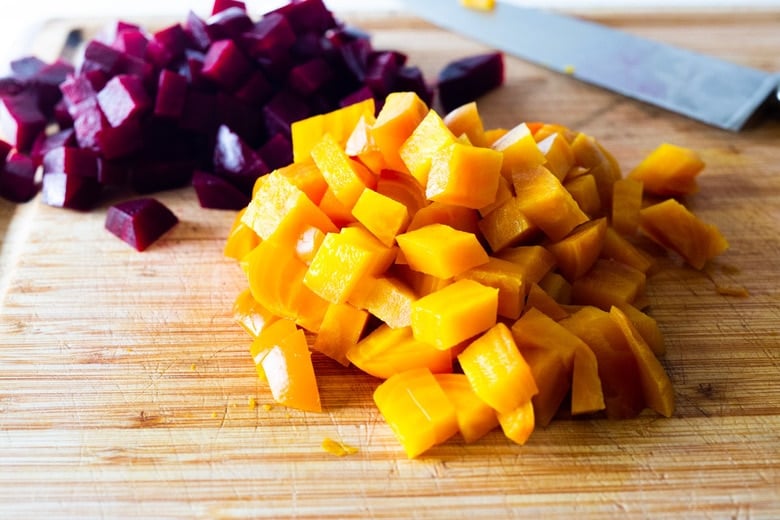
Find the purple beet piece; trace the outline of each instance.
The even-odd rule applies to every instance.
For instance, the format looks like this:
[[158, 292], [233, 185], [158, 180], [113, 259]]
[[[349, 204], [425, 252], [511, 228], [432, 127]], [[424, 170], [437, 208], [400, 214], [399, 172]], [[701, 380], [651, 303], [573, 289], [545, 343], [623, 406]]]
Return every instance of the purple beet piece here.
[[85, 100], [71, 108], [70, 112], [74, 119], [73, 127], [78, 145], [83, 148], [89, 148], [97, 150], [99, 147], [97, 135], [104, 127], [109, 126], [97, 103], [97, 98], [93, 97]]
[[146, 53], [146, 58], [159, 67], [165, 67], [183, 57], [187, 42], [187, 36], [182, 26], [177, 23], [160, 30], [154, 33], [147, 46]]
[[180, 117], [182, 113], [186, 99], [187, 87], [187, 78], [181, 75], [167, 69], [160, 70], [157, 88], [157, 92], [153, 112], [155, 116], [173, 118], [175, 119]]
[[31, 56], [25, 56], [12, 60], [9, 65], [14, 77], [20, 80], [28, 79], [32, 77], [46, 66], [46, 62], [35, 56], [29, 55]]
[[352, 73], [353, 77], [358, 81], [363, 83], [368, 65], [369, 59], [373, 52], [372, 44], [368, 38], [357, 38], [353, 40], [345, 42], [336, 48], [347, 70]]
[[43, 174], [42, 185], [41, 189], [43, 202], [51, 206], [67, 208], [85, 211], [94, 207], [100, 199], [101, 186], [95, 178], [74, 175], [58, 172]]
[[434, 89], [426, 83], [424, 76], [420, 68], [416, 66], [407, 66], [401, 67], [397, 73], [395, 83], [392, 89], [394, 91], [408, 91], [415, 92], [428, 106], [432, 106], [434, 95]]
[[179, 221], [172, 211], [156, 199], [150, 197], [131, 200], [116, 204], [109, 208], [106, 215], [105, 228], [110, 232], [139, 251], [143, 251], [156, 241], [165, 233], [175, 226]]
[[191, 49], [205, 52], [211, 44], [212, 40], [207, 30], [206, 22], [193, 11], [189, 10], [184, 26], [184, 30], [188, 43], [188, 48]]
[[81, 73], [77, 75], [69, 75], [59, 86], [65, 100], [69, 107], [79, 104], [87, 99], [95, 97], [98, 91], [102, 89], [108, 81], [108, 76], [102, 71], [96, 70], [85, 73]]
[[42, 68], [31, 78], [27, 81], [27, 88], [33, 90], [38, 98], [38, 105], [42, 112], [48, 117], [52, 116], [55, 106], [62, 96], [59, 86], [66, 78], [74, 73], [74, 69], [72, 65], [61, 60], [57, 60], [52, 63], [46, 65]]
[[322, 0], [299, 0], [287, 4], [280, 7], [273, 11], [284, 15], [298, 35], [309, 31], [323, 33], [327, 30], [338, 26], [333, 15], [327, 8]]
[[219, 209], [238, 210], [246, 206], [250, 202], [250, 197], [223, 178], [201, 171], [195, 171], [193, 175], [192, 183], [198, 198], [200, 206], [204, 208], [215, 209]]
[[0, 196], [14, 202], [26, 202], [33, 198], [38, 190], [38, 186], [35, 180], [35, 172], [36, 168], [31, 158], [18, 152], [12, 151], [5, 160], [5, 163], [0, 171]]
[[190, 183], [195, 164], [191, 159], [173, 159], [167, 158], [159, 159], [140, 156], [136, 156], [128, 170], [129, 182], [132, 188], [139, 193], [152, 193], [181, 187]]
[[122, 74], [112, 78], [97, 95], [97, 101], [103, 113], [111, 126], [118, 127], [142, 113], [151, 105], [151, 101], [140, 78], [132, 75]]
[[291, 142], [284, 134], [278, 133], [270, 138], [261, 146], [257, 152], [270, 170], [280, 168], [291, 163], [293, 159]]
[[32, 91], [25, 90], [14, 96], [0, 98], [0, 127], [4, 136], [18, 149], [23, 152], [29, 151], [39, 134], [44, 131], [47, 121], [46, 117], [39, 108], [37, 98]]
[[202, 72], [205, 56], [205, 54], [199, 51], [189, 49], [185, 51], [185, 57], [178, 69], [178, 73], [185, 77], [189, 85], [193, 88], [210, 91], [215, 90], [215, 84], [209, 79], [203, 76]]
[[52, 149], [43, 156], [42, 163], [44, 174], [49, 173], [65, 173], [71, 175], [77, 175], [87, 177], [97, 178], [98, 170], [98, 154], [92, 150], [79, 148], [71, 146], [60, 146]]
[[149, 40], [144, 32], [137, 28], [127, 28], [118, 31], [112, 45], [113, 47], [127, 55], [139, 58], [145, 58], [147, 47]]
[[116, 20], [104, 25], [94, 38], [95, 39], [112, 46], [116, 47], [117, 39], [123, 32], [132, 30], [139, 31], [141, 30], [139, 25], [121, 20]]
[[371, 53], [364, 79], [365, 84], [379, 97], [385, 97], [391, 90], [396, 81], [397, 74], [400, 68], [399, 61], [397, 54], [391, 51]]
[[50, 135], [40, 134], [40, 137], [33, 146], [30, 155], [36, 165], [41, 165], [46, 154], [57, 148], [64, 147], [71, 147], [76, 148], [77, 144], [73, 128], [65, 128]]
[[216, 104], [217, 124], [226, 126], [241, 137], [244, 141], [252, 147], [258, 146], [263, 139], [264, 133], [261, 116], [261, 109], [259, 105], [248, 104], [241, 101], [227, 93], [220, 92], [216, 94]]
[[66, 102], [64, 99], [60, 99], [60, 100], [54, 107], [53, 113], [52, 117], [54, 121], [61, 129], [65, 129], [73, 127], [73, 118], [70, 113]]
[[138, 76], [142, 81], [146, 88], [154, 88], [157, 77], [157, 71], [154, 65], [150, 62], [132, 55], [127, 55], [125, 61], [123, 69], [121, 73], [129, 75]]
[[255, 70], [243, 84], [235, 91], [234, 96], [239, 101], [257, 106], [261, 105], [267, 101], [274, 94], [275, 88], [269, 81], [261, 70]]
[[216, 95], [210, 93], [192, 89], [189, 89], [186, 96], [184, 109], [179, 122], [180, 127], [185, 130], [189, 130], [201, 134], [210, 134], [216, 127]]
[[209, 35], [213, 41], [229, 38], [234, 39], [253, 27], [253, 22], [245, 10], [239, 7], [234, 6], [223, 10], [209, 17], [206, 21], [207, 30]]
[[316, 57], [324, 56], [325, 50], [323, 44], [324, 40], [327, 46], [327, 41], [323, 39], [321, 32], [305, 32], [297, 35], [296, 40], [290, 50], [293, 56], [296, 61], [304, 61]]
[[0, 168], [4, 164], [10, 152], [13, 148], [11, 144], [1, 139], [0, 140]]
[[92, 40], [85, 46], [83, 61], [81, 66], [80, 73], [96, 70], [101, 70], [109, 76], [113, 76], [121, 71], [124, 65], [125, 54], [123, 52], [97, 40]]
[[128, 156], [142, 148], [143, 142], [143, 137], [140, 123], [138, 119], [129, 119], [119, 126], [114, 126], [106, 125], [96, 134], [97, 142], [97, 147], [103, 157], [110, 160]]
[[230, 182], [246, 195], [250, 194], [255, 181], [260, 176], [271, 171], [260, 155], [247, 145], [241, 137], [225, 125], [221, 125], [217, 132], [213, 155], [214, 173]]
[[212, 16], [230, 8], [238, 8], [246, 10], [245, 2], [238, 0], [215, 0], [212, 9]]
[[16, 95], [23, 91], [26, 85], [26, 82], [15, 77], [8, 76], [0, 78], [0, 97], [8, 97]]
[[359, 88], [353, 92], [342, 98], [339, 102], [339, 107], [345, 107], [364, 100], [374, 97], [374, 95], [371, 89], [364, 85]]
[[295, 66], [290, 71], [288, 77], [288, 83], [291, 88], [298, 93], [304, 96], [311, 94], [319, 89], [332, 79], [332, 70], [329, 64], [323, 58], [314, 58], [306, 62]]
[[127, 167], [123, 162], [104, 159], [99, 157], [98, 160], [98, 168], [97, 179], [99, 184], [107, 186], [121, 186], [126, 184], [128, 179], [128, 172]]
[[269, 13], [258, 20], [250, 30], [241, 35], [242, 46], [251, 57], [255, 58], [273, 56], [281, 50], [287, 50], [295, 43], [296, 35], [286, 18], [282, 15], [277, 13]]
[[263, 119], [267, 135], [273, 135], [280, 132], [289, 138], [291, 134], [290, 127], [293, 122], [309, 117], [310, 113], [308, 106], [301, 98], [290, 92], [284, 90], [277, 93], [263, 108]]
[[252, 71], [252, 64], [232, 39], [227, 39], [214, 42], [205, 55], [202, 72], [204, 76], [228, 91], [232, 91], [244, 81]]
[[438, 94], [444, 112], [449, 112], [464, 104], [475, 100], [481, 96], [503, 84], [504, 78], [504, 69], [503, 54], [499, 51], [490, 53], [470, 56], [453, 61], [447, 64], [439, 74], [438, 79]]

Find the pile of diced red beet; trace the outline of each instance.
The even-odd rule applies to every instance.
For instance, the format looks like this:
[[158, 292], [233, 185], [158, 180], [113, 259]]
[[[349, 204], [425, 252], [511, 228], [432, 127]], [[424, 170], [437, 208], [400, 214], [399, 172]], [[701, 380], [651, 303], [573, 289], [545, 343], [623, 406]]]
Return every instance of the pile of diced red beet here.
[[128, 188], [140, 195], [192, 184], [203, 208], [239, 209], [247, 204], [256, 178], [291, 161], [290, 123], [371, 97], [381, 106], [386, 94], [395, 91], [415, 91], [431, 105], [436, 87], [446, 111], [503, 83], [503, 59], [498, 53], [452, 62], [442, 72], [439, 85], [428, 84], [419, 68], [407, 63], [406, 56], [399, 51], [374, 49], [368, 35], [337, 20], [321, 0], [295, 0], [254, 20], [240, 0], [215, 0], [211, 15], [204, 19], [190, 11], [184, 21], [151, 33], [137, 25], [120, 21], [87, 43], [77, 67], [61, 59], [48, 64], [33, 56], [12, 61], [10, 77], [0, 78], [0, 127], [8, 142], [0, 140], [0, 197], [21, 203], [41, 192], [42, 201], [49, 205], [84, 210], [94, 207], [107, 189]]

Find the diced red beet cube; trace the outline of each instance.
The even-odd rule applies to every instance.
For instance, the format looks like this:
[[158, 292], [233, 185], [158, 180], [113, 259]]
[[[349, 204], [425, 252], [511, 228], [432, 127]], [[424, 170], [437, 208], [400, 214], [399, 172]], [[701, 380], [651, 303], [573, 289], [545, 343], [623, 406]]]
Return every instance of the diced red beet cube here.
[[139, 251], [143, 251], [178, 223], [178, 219], [172, 211], [156, 199], [152, 198], [138, 198], [113, 205], [107, 210], [105, 225], [107, 230]]
[[339, 103], [339, 106], [344, 107], [348, 106], [361, 101], [374, 97], [374, 95], [371, 89], [364, 85], [355, 91], [342, 98]]
[[189, 89], [186, 96], [184, 109], [179, 122], [180, 128], [202, 134], [210, 134], [216, 127], [216, 96], [210, 93], [191, 89]]
[[38, 186], [35, 180], [35, 173], [36, 167], [30, 157], [13, 150], [5, 159], [5, 163], [0, 170], [0, 196], [14, 202], [26, 202], [33, 198], [38, 190]]
[[157, 116], [163, 117], [176, 118], [180, 117], [184, 108], [187, 90], [187, 79], [183, 76], [167, 69], [163, 69], [160, 71], [153, 113]]
[[70, 107], [77, 105], [87, 99], [95, 97], [98, 91], [102, 89], [108, 81], [108, 76], [102, 71], [96, 70], [85, 73], [81, 73], [77, 75], [69, 75], [60, 85], [60, 89], [63, 95], [63, 98]]
[[271, 171], [260, 155], [245, 143], [242, 138], [225, 125], [221, 125], [217, 132], [213, 155], [214, 173], [228, 180], [241, 191], [246, 194], [250, 194], [255, 181], [260, 176]]
[[45, 130], [47, 119], [39, 108], [37, 98], [33, 92], [25, 90], [14, 96], [0, 98], [0, 127], [4, 136], [18, 149], [23, 152], [29, 151], [38, 135]]
[[504, 69], [503, 54], [499, 52], [489, 53], [466, 57], [448, 63], [438, 75], [438, 87], [439, 99], [444, 112], [449, 112], [462, 105], [472, 101], [503, 84], [504, 78]]
[[29, 55], [31, 56], [25, 56], [12, 60], [9, 65], [14, 77], [21, 80], [29, 79], [46, 66], [46, 62], [35, 56]]
[[232, 91], [246, 79], [252, 70], [252, 64], [232, 39], [226, 39], [214, 42], [205, 55], [202, 74], [228, 91]]
[[8, 97], [13, 96], [18, 94], [24, 90], [26, 86], [26, 82], [15, 77], [8, 76], [0, 78], [0, 97]]
[[295, 66], [291, 69], [288, 78], [288, 83], [293, 90], [305, 96], [311, 94], [319, 89], [332, 78], [332, 70], [329, 64], [322, 58], [314, 58], [306, 62]]
[[291, 163], [293, 159], [292, 154], [292, 146], [290, 141], [284, 134], [278, 133], [267, 140], [260, 148], [258, 152], [264, 163], [268, 166], [269, 170], [273, 170], [287, 165]]
[[139, 193], [150, 193], [182, 187], [190, 183], [192, 174], [195, 166], [193, 160], [183, 159], [155, 159], [138, 155], [128, 170], [129, 181], [132, 188]]
[[99, 184], [107, 186], [120, 186], [126, 184], [128, 179], [128, 172], [126, 164], [120, 161], [113, 161], [98, 157], [98, 170], [97, 179]]
[[263, 118], [267, 134], [272, 135], [282, 132], [288, 138], [291, 134], [290, 127], [293, 122], [303, 119], [309, 116], [310, 112], [307, 104], [299, 97], [292, 93], [283, 90], [277, 93], [263, 108]]
[[53, 113], [53, 118], [55, 123], [62, 129], [71, 128], [73, 125], [73, 118], [70, 114], [67, 104], [64, 99], [60, 99], [60, 101], [55, 105]]
[[241, 35], [242, 44], [246, 51], [251, 57], [255, 58], [263, 56], [272, 56], [282, 50], [287, 50], [295, 43], [296, 35], [286, 18], [282, 15], [278, 13], [270, 13], [265, 15], [254, 24], [253, 28]]
[[140, 78], [131, 75], [123, 74], [113, 77], [97, 95], [98, 104], [110, 125], [114, 127], [118, 127], [147, 109], [152, 104]]
[[122, 20], [116, 20], [104, 25], [95, 37], [95, 39], [109, 45], [116, 47], [117, 40], [120, 34], [126, 31], [140, 31], [141, 29], [139, 25]]
[[266, 102], [273, 94], [275, 90], [273, 85], [269, 81], [261, 70], [255, 70], [249, 77], [234, 93], [235, 98], [245, 103], [259, 106]]
[[298, 0], [282, 6], [273, 11], [282, 14], [286, 17], [297, 34], [311, 31], [323, 33], [327, 30], [336, 27], [336, 21], [332, 14], [327, 8], [322, 0]]
[[246, 10], [246, 6], [244, 1], [239, 0], [215, 0], [215, 1], [212, 7], [212, 15], [216, 14], [223, 11], [234, 7]]
[[393, 87], [393, 91], [408, 91], [415, 92], [428, 106], [432, 106], [434, 95], [434, 89], [426, 83], [424, 76], [420, 68], [416, 66], [403, 66], [398, 72], [396, 76], [396, 81]]
[[60, 146], [50, 150], [43, 156], [42, 163], [44, 174], [49, 173], [63, 173], [74, 175], [97, 178], [98, 168], [98, 154], [92, 150], [79, 148], [71, 146]]
[[112, 45], [113, 47], [128, 55], [143, 59], [146, 55], [146, 51], [149, 40], [145, 33], [137, 28], [128, 28], [118, 31]]
[[38, 105], [44, 115], [51, 116], [55, 106], [62, 96], [59, 86], [68, 76], [73, 74], [74, 70], [73, 66], [61, 60], [57, 60], [52, 63], [46, 65], [36, 73], [33, 77], [28, 80], [27, 88], [31, 89], [35, 92], [38, 99]]
[[97, 134], [97, 147], [103, 157], [107, 159], [116, 159], [127, 156], [141, 149], [143, 142], [143, 137], [140, 122], [136, 119], [129, 119], [119, 126], [104, 126]]
[[238, 210], [246, 206], [250, 202], [250, 197], [223, 178], [201, 171], [195, 171], [192, 180], [192, 184], [196, 192], [200, 206], [204, 208]]
[[42, 164], [44, 156], [52, 150], [62, 147], [72, 147], [76, 148], [77, 144], [73, 128], [66, 128], [49, 135], [44, 133], [40, 134], [39, 138], [33, 146], [30, 155], [36, 165]]
[[74, 118], [73, 127], [78, 145], [83, 148], [89, 148], [97, 150], [99, 147], [97, 136], [100, 131], [106, 126], [110, 126], [98, 106], [96, 96], [85, 100], [78, 104], [72, 107], [70, 111]]
[[205, 52], [213, 41], [207, 30], [206, 22], [193, 11], [191, 9], [187, 15], [184, 27], [185, 34], [187, 37], [189, 48]]
[[296, 61], [303, 61], [324, 55], [325, 51], [325, 47], [323, 45], [323, 39], [321, 33], [317, 32], [309, 32], [298, 34], [295, 42], [291, 48], [290, 51]]
[[86, 72], [94, 70], [101, 70], [109, 76], [113, 76], [121, 71], [124, 65], [125, 54], [123, 52], [97, 40], [91, 40], [85, 48], [80, 72]]
[[383, 97], [390, 93], [395, 82], [400, 67], [398, 58], [396, 54], [388, 51], [389, 52], [375, 52], [370, 57], [364, 80], [366, 85], [378, 96]]
[[336, 48], [336, 49], [348, 71], [350, 71], [356, 80], [363, 83], [368, 65], [369, 59], [373, 52], [373, 48], [369, 39], [358, 38], [351, 41], [346, 42]]
[[259, 146], [262, 140], [264, 132], [261, 116], [261, 110], [258, 106], [245, 103], [226, 93], [219, 92], [216, 96], [216, 104], [217, 124], [226, 126], [239, 135], [247, 143], [253, 147]]
[[1, 139], [0, 140], [0, 167], [4, 164], [10, 152], [13, 148], [11, 144]]
[[165, 67], [183, 57], [187, 42], [187, 36], [182, 26], [177, 23], [155, 32], [147, 45], [146, 54], [147, 59], [159, 67]]
[[213, 41], [229, 38], [233, 39], [238, 37], [244, 32], [250, 30], [253, 26], [253, 22], [245, 10], [239, 7], [234, 6], [212, 15], [206, 20], [207, 30], [209, 35]]
[[189, 49], [185, 51], [185, 58], [180, 65], [177, 72], [186, 78], [189, 86], [196, 89], [212, 91], [215, 87], [214, 83], [209, 79], [203, 76], [202, 72], [205, 54], [199, 51]]
[[43, 202], [51, 206], [67, 208], [85, 211], [90, 209], [96, 205], [100, 197], [101, 187], [96, 178], [54, 172], [43, 175], [41, 191]]

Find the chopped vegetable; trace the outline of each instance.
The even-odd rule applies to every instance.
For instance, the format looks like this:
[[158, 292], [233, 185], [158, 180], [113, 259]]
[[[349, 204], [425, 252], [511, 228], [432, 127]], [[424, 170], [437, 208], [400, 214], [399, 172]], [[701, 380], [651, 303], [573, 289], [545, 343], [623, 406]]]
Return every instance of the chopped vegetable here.
[[448, 112], [464, 104], [475, 100], [481, 96], [503, 84], [504, 78], [504, 67], [503, 54], [499, 52], [493, 52], [457, 59], [447, 64], [438, 75], [438, 86], [439, 98], [444, 111]]
[[165, 206], [154, 198], [139, 198], [117, 204], [110, 207], [107, 213], [105, 224], [106, 229], [139, 251], [145, 250], [171, 228], [178, 223], [178, 218]]
[[[594, 138], [551, 123], [521, 123], [509, 130], [485, 129], [475, 104], [467, 104], [440, 118], [414, 91], [391, 94], [375, 118], [364, 101], [292, 124], [296, 160], [255, 181], [252, 200], [238, 214], [225, 245], [225, 254], [241, 263], [250, 287], [237, 298], [233, 315], [254, 339], [250, 351], [277, 401], [306, 410], [318, 409], [319, 399], [309, 349], [383, 380], [374, 391], [375, 404], [409, 457], [416, 457], [459, 432], [465, 442], [472, 442], [499, 426], [508, 439], [523, 445], [537, 425], [548, 425], [568, 402], [567, 414], [629, 418], [649, 407], [665, 417], [673, 413], [675, 394], [659, 359], [666, 349], [658, 324], [644, 310], [648, 277], [658, 263], [632, 239], [638, 230], [699, 268], [726, 248], [725, 239], [673, 199], [647, 206], [640, 181], [621, 177], [619, 164]], [[312, 337], [308, 351], [303, 341], [304, 329]]]

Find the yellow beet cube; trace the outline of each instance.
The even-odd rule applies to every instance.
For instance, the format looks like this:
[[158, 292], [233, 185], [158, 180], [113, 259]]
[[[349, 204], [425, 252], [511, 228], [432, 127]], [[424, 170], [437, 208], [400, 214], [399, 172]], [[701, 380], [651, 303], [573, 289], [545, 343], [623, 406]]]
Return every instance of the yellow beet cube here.
[[495, 200], [499, 184], [503, 154], [494, 150], [458, 143], [453, 143], [438, 150], [433, 156], [426, 186], [426, 197], [431, 200], [476, 209], [484, 207]]
[[394, 243], [396, 235], [403, 230], [409, 221], [409, 212], [405, 205], [389, 197], [370, 189], [365, 188], [352, 209], [352, 215], [386, 246], [391, 247]]
[[448, 349], [490, 328], [497, 322], [498, 290], [468, 279], [461, 279], [437, 291], [421, 298], [412, 304], [412, 330], [416, 339], [432, 344], [441, 349]]
[[499, 138], [492, 144], [491, 148], [502, 153], [504, 157], [501, 169], [501, 173], [510, 181], [512, 177], [513, 171], [531, 168], [544, 164], [546, 159], [543, 153], [539, 148], [535, 139], [529, 128], [525, 123], [521, 123], [510, 130]]
[[456, 141], [456, 137], [450, 131], [436, 111], [430, 110], [424, 118], [414, 130], [407, 140], [403, 143], [398, 152], [408, 170], [422, 186], [426, 186], [431, 166], [432, 157], [442, 148]]
[[330, 134], [326, 134], [311, 150], [311, 155], [316, 166], [320, 169], [323, 177], [332, 191], [336, 199], [347, 208], [352, 209], [360, 195], [366, 187], [370, 172], [357, 162], [348, 157], [343, 148]]
[[431, 224], [397, 236], [396, 239], [408, 265], [415, 270], [441, 278], [449, 278], [457, 275], [468, 269], [486, 263], [489, 259], [488, 255], [479, 242], [476, 235], [455, 229], [443, 224]]

